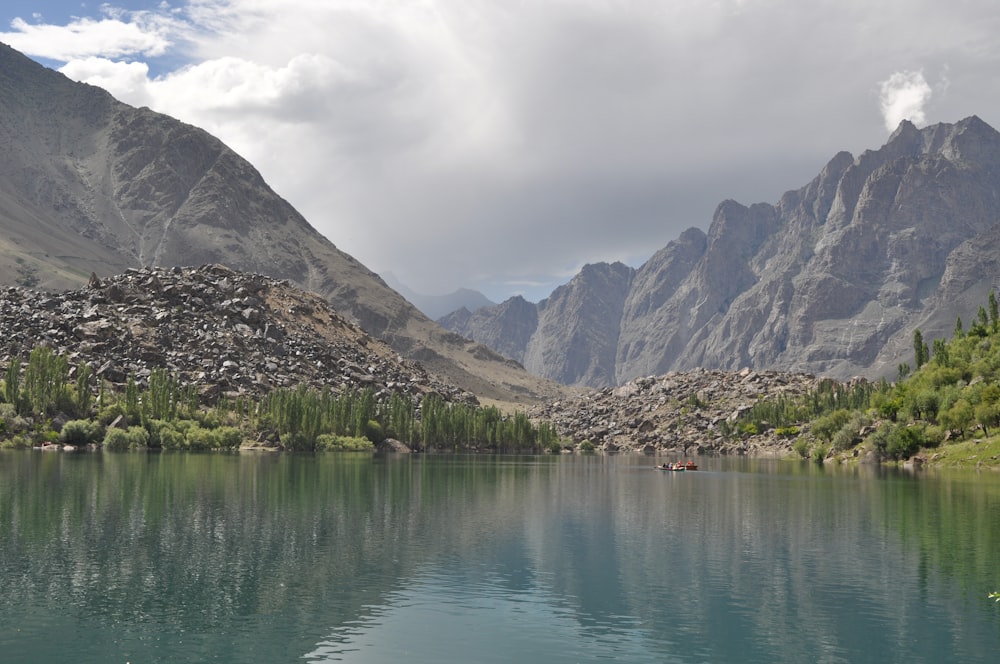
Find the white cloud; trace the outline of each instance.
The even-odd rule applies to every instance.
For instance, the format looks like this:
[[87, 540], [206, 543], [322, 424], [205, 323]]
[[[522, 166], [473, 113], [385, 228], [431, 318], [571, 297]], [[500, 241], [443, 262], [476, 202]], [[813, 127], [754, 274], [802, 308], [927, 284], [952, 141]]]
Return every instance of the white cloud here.
[[925, 107], [932, 96], [932, 89], [926, 80], [922, 71], [901, 71], [893, 74], [880, 84], [880, 106], [885, 126], [890, 131], [894, 131], [902, 120], [909, 120], [918, 126], [926, 123]]
[[[99, 20], [77, 19], [65, 26], [18, 24], [0, 39], [34, 56], [66, 59], [66, 75], [104, 86], [125, 101], [162, 111], [214, 133], [258, 167], [268, 182], [332, 241], [376, 271], [390, 270], [419, 292], [443, 292], [459, 286], [479, 287], [496, 299], [511, 294], [506, 284], [558, 284], [582, 263], [650, 255], [690, 225], [706, 227], [719, 200], [769, 201], [809, 181], [836, 151], [878, 147], [882, 123], [953, 121], [974, 113], [993, 123], [991, 109], [1000, 107], [1000, 16], [990, 0], [969, 0], [956, 7], [929, 0], [900, 2], [767, 0], [532, 0], [192, 0], [136, 14], [107, 8]], [[872, 109], [871, 85], [882, 80], [882, 117]], [[929, 87], [915, 61], [938, 80], [931, 108]]]
[[172, 22], [167, 16], [146, 12], [138, 12], [123, 16], [116, 12], [116, 16], [97, 20], [89, 18], [78, 18], [64, 26], [45, 24], [31, 24], [18, 17], [11, 22], [12, 32], [0, 33], [0, 40], [27, 54], [54, 60], [68, 61], [80, 58], [97, 57], [112, 58], [137, 55], [155, 57], [163, 55], [173, 44], [168, 36]]
[[148, 87], [149, 66], [142, 62], [120, 62], [98, 57], [88, 57], [74, 60], [60, 68], [60, 72], [74, 80], [104, 88], [117, 98], [128, 102], [136, 106], [145, 106], [151, 103]]

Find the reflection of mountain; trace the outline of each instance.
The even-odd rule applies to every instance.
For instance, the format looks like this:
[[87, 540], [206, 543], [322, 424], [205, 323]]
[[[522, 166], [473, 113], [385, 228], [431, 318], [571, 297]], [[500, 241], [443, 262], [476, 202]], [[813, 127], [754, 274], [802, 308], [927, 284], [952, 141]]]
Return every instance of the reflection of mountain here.
[[704, 473], [654, 474], [635, 457], [503, 459], [454, 457], [111, 455], [74, 457], [36, 453], [5, 456], [0, 478], [0, 624], [30, 626], [25, 632], [0, 634], [0, 648], [11, 661], [57, 661], [71, 640], [76, 662], [109, 661], [126, 651], [131, 660], [293, 661], [338, 652], [351, 656], [409, 653], [406, 661], [664, 661], [814, 661], [821, 651], [828, 661], [990, 661], [1000, 644], [994, 613], [982, 611], [985, 593], [1000, 586], [994, 555], [1000, 543], [1000, 484], [990, 479], [907, 478], [878, 468], [836, 471], [755, 461], [707, 461]]

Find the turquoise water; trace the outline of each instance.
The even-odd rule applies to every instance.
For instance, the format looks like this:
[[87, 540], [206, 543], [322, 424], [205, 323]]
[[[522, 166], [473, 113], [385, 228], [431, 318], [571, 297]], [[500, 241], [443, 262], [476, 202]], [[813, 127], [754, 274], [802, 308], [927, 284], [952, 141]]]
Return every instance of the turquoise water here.
[[827, 469], [792, 462], [702, 458], [699, 472], [665, 473], [651, 469], [660, 459], [638, 456], [514, 457], [325, 455], [69, 454], [18, 452], [0, 454], [0, 661], [7, 662], [681, 662], [993, 662], [1000, 660], [1000, 606], [986, 597], [1000, 586], [1000, 474], [922, 472], [915, 475], [876, 468]]

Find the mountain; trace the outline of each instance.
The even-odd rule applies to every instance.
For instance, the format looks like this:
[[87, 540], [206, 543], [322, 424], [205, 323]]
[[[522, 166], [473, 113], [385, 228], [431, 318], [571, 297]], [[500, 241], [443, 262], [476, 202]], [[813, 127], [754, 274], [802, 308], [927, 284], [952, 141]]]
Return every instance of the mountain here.
[[[505, 303], [471, 316], [442, 319], [447, 326], [520, 360], [531, 372], [567, 382], [597, 386], [621, 384], [635, 377], [696, 368], [735, 370], [745, 368], [804, 372], [836, 378], [896, 376], [900, 362], [913, 363], [912, 337], [918, 327], [926, 340], [950, 336], [959, 317], [977, 309], [1000, 279], [1000, 134], [975, 115], [953, 124], [937, 124], [921, 129], [904, 120], [880, 149], [866, 151], [858, 157], [839, 152], [807, 186], [786, 193], [777, 204], [720, 203], [707, 233], [692, 227], [653, 256], [630, 277], [623, 302], [616, 296], [580, 298], [578, 306], [552, 306], [567, 295], [559, 289], [533, 312], [517, 305], [523, 317], [513, 322]], [[587, 266], [569, 285], [569, 290], [603, 292], [596, 275], [615, 266]], [[583, 356], [602, 370], [567, 371], [580, 365]], [[566, 335], [566, 330], [594, 327], [589, 334]], [[517, 329], [517, 336], [497, 338], [502, 329]], [[614, 345], [612, 368], [606, 369], [609, 343]], [[548, 325], [541, 324], [543, 310], [549, 313]]]
[[207, 132], [152, 111], [122, 104], [102, 89], [74, 82], [0, 44], [0, 283], [54, 290], [83, 286], [92, 272], [101, 277], [140, 267], [222, 264], [236, 270], [285, 279], [328, 300], [336, 310], [399, 352], [475, 395], [504, 402], [533, 401], [559, 394], [559, 387], [539, 379], [485, 347], [440, 328], [373, 273], [317, 232], [289, 203], [273, 192], [251, 165]]
[[462, 309], [473, 311], [483, 307], [492, 306], [496, 304], [479, 291], [465, 288], [461, 288], [443, 295], [428, 295], [415, 292], [400, 281], [391, 272], [380, 274], [381, 278], [394, 290], [399, 293], [424, 314], [433, 320], [439, 319], [449, 313]]

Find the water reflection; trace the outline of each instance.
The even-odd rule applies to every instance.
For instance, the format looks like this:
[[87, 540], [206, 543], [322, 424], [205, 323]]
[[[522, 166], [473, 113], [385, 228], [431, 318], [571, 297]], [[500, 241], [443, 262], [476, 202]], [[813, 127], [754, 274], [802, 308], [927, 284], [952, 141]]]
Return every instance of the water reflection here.
[[0, 454], [0, 625], [0, 652], [11, 661], [397, 661], [401, 656], [411, 661], [793, 661], [993, 661], [1000, 646], [1000, 613], [984, 596], [1000, 585], [1000, 477], [903, 474], [876, 468], [824, 469], [808, 464], [752, 460], [702, 460], [703, 471], [676, 474], [651, 471], [653, 460], [642, 457], [581, 457], [569, 458], [174, 455], [52, 455]]

